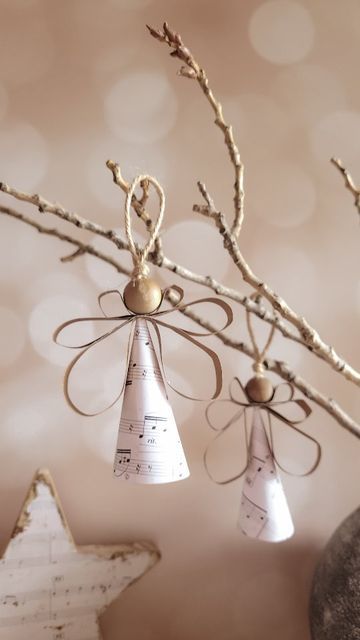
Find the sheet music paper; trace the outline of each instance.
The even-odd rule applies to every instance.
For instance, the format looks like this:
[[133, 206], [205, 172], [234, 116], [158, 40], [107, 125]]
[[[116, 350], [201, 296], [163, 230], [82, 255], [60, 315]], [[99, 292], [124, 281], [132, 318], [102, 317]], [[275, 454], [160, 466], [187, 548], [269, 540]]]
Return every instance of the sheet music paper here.
[[163, 377], [155, 351], [146, 320], [141, 318], [136, 320], [128, 370], [124, 392], [122, 409], [114, 465], [114, 476], [122, 480], [138, 483], [166, 483], [184, 479], [189, 476], [189, 471], [173, 413], [167, 398]]
[[261, 414], [260, 409], [255, 407], [249, 446], [249, 463], [245, 476], [238, 523], [244, 534], [250, 537], [271, 542], [277, 542], [285, 540], [292, 536], [295, 531], [280, 478], [275, 465]]
[[29, 638], [36, 640], [102, 640], [97, 617], [125, 588], [149, 569], [159, 559], [156, 550], [142, 544], [109, 546], [76, 547], [69, 532], [60, 507], [56, 500], [53, 487], [45, 472], [41, 472], [34, 481], [25, 506], [15, 528], [12, 538], [0, 563], [0, 639], [5, 640], [22, 640]]

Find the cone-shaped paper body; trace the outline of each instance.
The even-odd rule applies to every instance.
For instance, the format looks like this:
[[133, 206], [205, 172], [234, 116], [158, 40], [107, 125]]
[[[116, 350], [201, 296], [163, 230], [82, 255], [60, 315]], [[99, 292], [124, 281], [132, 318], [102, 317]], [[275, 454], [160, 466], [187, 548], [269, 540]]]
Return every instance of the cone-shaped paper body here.
[[249, 462], [245, 477], [238, 523], [244, 534], [250, 537], [270, 542], [279, 542], [287, 539], [293, 535], [294, 527], [280, 478], [277, 471], [259, 408], [254, 408], [253, 421], [249, 446]]
[[171, 482], [183, 479], [189, 476], [189, 471], [172, 410], [167, 398], [163, 377], [151, 338], [146, 320], [141, 318], [136, 321], [125, 387], [114, 466], [114, 475], [120, 479], [132, 482], [149, 484]]

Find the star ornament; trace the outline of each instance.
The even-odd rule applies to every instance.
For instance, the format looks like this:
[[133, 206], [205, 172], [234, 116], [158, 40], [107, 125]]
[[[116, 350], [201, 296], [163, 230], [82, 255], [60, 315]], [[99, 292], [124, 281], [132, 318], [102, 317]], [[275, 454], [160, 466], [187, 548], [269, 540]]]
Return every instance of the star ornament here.
[[47, 470], [40, 470], [35, 475], [6, 551], [0, 561], [0, 638], [8, 640], [23, 640], [26, 636], [39, 640], [101, 640], [99, 617], [110, 603], [116, 599], [120, 593], [152, 567], [160, 558], [160, 553], [153, 545], [141, 543], [109, 546], [77, 546], [73, 539], [60, 504], [51, 476]]

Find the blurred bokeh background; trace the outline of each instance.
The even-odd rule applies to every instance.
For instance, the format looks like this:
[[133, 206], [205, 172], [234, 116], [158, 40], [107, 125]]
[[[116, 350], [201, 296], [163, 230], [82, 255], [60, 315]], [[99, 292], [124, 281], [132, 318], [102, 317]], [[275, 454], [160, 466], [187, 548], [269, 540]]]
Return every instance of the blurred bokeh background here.
[[[177, 76], [178, 62], [168, 57], [168, 48], [150, 38], [144, 24], [159, 26], [165, 18], [178, 31], [204, 67], [235, 131], [245, 165], [246, 218], [241, 238], [242, 251], [254, 270], [301, 312], [339, 352], [356, 365], [360, 359], [358, 332], [360, 308], [359, 263], [360, 228], [352, 199], [328, 158], [339, 155], [360, 183], [360, 95], [357, 71], [360, 43], [360, 4], [355, 0], [339, 2], [290, 0], [208, 2], [204, 0], [76, 0], [65, 2], [38, 0], [0, 0], [0, 180], [46, 197], [106, 226], [122, 228], [123, 194], [116, 188], [104, 163], [109, 157], [119, 162], [127, 180], [143, 170], [157, 176], [166, 189], [168, 202], [163, 237], [165, 254], [184, 265], [246, 291], [212, 224], [192, 213], [192, 204], [199, 199], [195, 181], [204, 179], [218, 206], [231, 215], [233, 173], [219, 131], [214, 127], [212, 113], [195, 83]], [[96, 312], [96, 295], [104, 289], [123, 285], [124, 279], [90, 256], [63, 264], [58, 260], [72, 249], [4, 216], [0, 218], [0, 416], [0, 544], [5, 546], [33, 472], [40, 466], [50, 467], [77, 543], [108, 543], [147, 539], [156, 542], [162, 553], [161, 563], [108, 609], [101, 622], [105, 640], [205, 639], [308, 640], [307, 603], [312, 572], [323, 545], [338, 523], [359, 504], [359, 443], [317, 407], [304, 427], [323, 444], [323, 461], [317, 472], [308, 478], [283, 477], [297, 532], [289, 542], [274, 546], [245, 539], [236, 528], [242, 481], [221, 488], [211, 483], [203, 469], [202, 454], [212, 435], [204, 420], [204, 404], [190, 402], [170, 393], [191, 471], [189, 480], [164, 486], [125, 486], [112, 478], [112, 464], [120, 407], [94, 419], [80, 418], [66, 406], [62, 393], [62, 375], [70, 355], [51, 343], [52, 330], [64, 319]], [[359, 391], [301, 348], [277, 336], [270, 354], [286, 361], [322, 391], [337, 399], [352, 416], [359, 417]], [[125, 345], [119, 341], [118, 349], [92, 365], [92, 377], [79, 379], [77, 392], [86, 400], [108, 397], [120, 383]], [[192, 351], [184, 353], [178, 342], [167, 336], [165, 346], [172, 376], [191, 391], [189, 372]], [[250, 376], [250, 361], [211, 339], [223, 361], [226, 385], [233, 375]], [[290, 442], [283, 433], [278, 436], [287, 463], [295, 465], [304, 453], [301, 443]], [[242, 453], [240, 444], [224, 450], [221, 464], [240, 465]], [[231, 335], [246, 339], [243, 309], [234, 305], [236, 318]], [[204, 294], [206, 290], [186, 282], [187, 300]], [[34, 219], [64, 229], [58, 221], [34, 211]], [[31, 207], [1, 197], [1, 201], [31, 214]], [[116, 256], [113, 246], [95, 239], [94, 244]], [[176, 280], [168, 273], [157, 273], [163, 284]]]

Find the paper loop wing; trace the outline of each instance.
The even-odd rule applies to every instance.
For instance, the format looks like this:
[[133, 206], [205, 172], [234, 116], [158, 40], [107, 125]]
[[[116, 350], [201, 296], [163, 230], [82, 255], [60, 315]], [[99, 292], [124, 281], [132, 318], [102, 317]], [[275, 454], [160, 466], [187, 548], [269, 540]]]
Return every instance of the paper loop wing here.
[[[123, 392], [125, 381], [123, 383], [120, 391], [114, 399], [104, 407], [94, 412], [87, 412], [80, 408], [72, 398], [71, 387], [71, 381], [72, 375], [76, 369], [76, 366], [87, 353], [90, 349], [116, 333], [125, 326], [132, 322], [134, 317], [127, 316], [126, 320], [100, 336], [89, 342], [81, 345], [73, 346], [66, 345], [59, 343], [58, 338], [63, 329], [77, 322], [94, 321], [118, 321], [121, 317], [87, 318], [80, 318], [69, 321], [59, 326], [54, 335], [54, 341], [62, 346], [74, 349], [82, 349], [70, 362], [65, 371], [63, 385], [65, 398], [70, 407], [77, 413], [83, 416], [90, 417], [94, 417], [101, 414], [113, 406], [120, 398]], [[129, 336], [127, 351], [127, 361], [129, 356], [130, 337]]]
[[[249, 442], [246, 418], [246, 408], [245, 406], [235, 413], [231, 419], [223, 426], [219, 428], [214, 425], [209, 417], [212, 407], [221, 403], [234, 403], [230, 400], [221, 400], [219, 401], [210, 403], [206, 410], [206, 418], [209, 425], [212, 429], [218, 432], [206, 449], [203, 457], [205, 469], [210, 479], [219, 485], [223, 485], [230, 484], [244, 475], [248, 466], [249, 456]], [[209, 454], [216, 447], [216, 443], [232, 426], [240, 421], [243, 416], [243, 421], [245, 434], [246, 454], [246, 461], [244, 466], [240, 472], [225, 479], [217, 479], [210, 469], [211, 465], [209, 461]]]
[[[278, 411], [269, 406], [268, 409], [268, 421], [271, 447], [274, 459], [278, 467], [283, 471], [289, 475], [297, 477], [305, 477], [311, 475], [316, 470], [320, 463], [322, 454], [321, 444], [312, 436], [308, 434], [297, 426], [297, 425], [307, 418], [311, 410], [306, 402], [300, 399], [292, 401], [302, 408], [304, 412], [304, 417], [300, 420], [292, 421]], [[278, 457], [275, 452], [276, 447], [275, 444], [271, 416], [275, 417], [281, 422], [289, 427], [298, 435], [304, 438], [313, 444], [315, 448], [315, 452], [314, 461], [306, 471], [302, 472], [294, 472], [288, 469], [280, 462]]]

